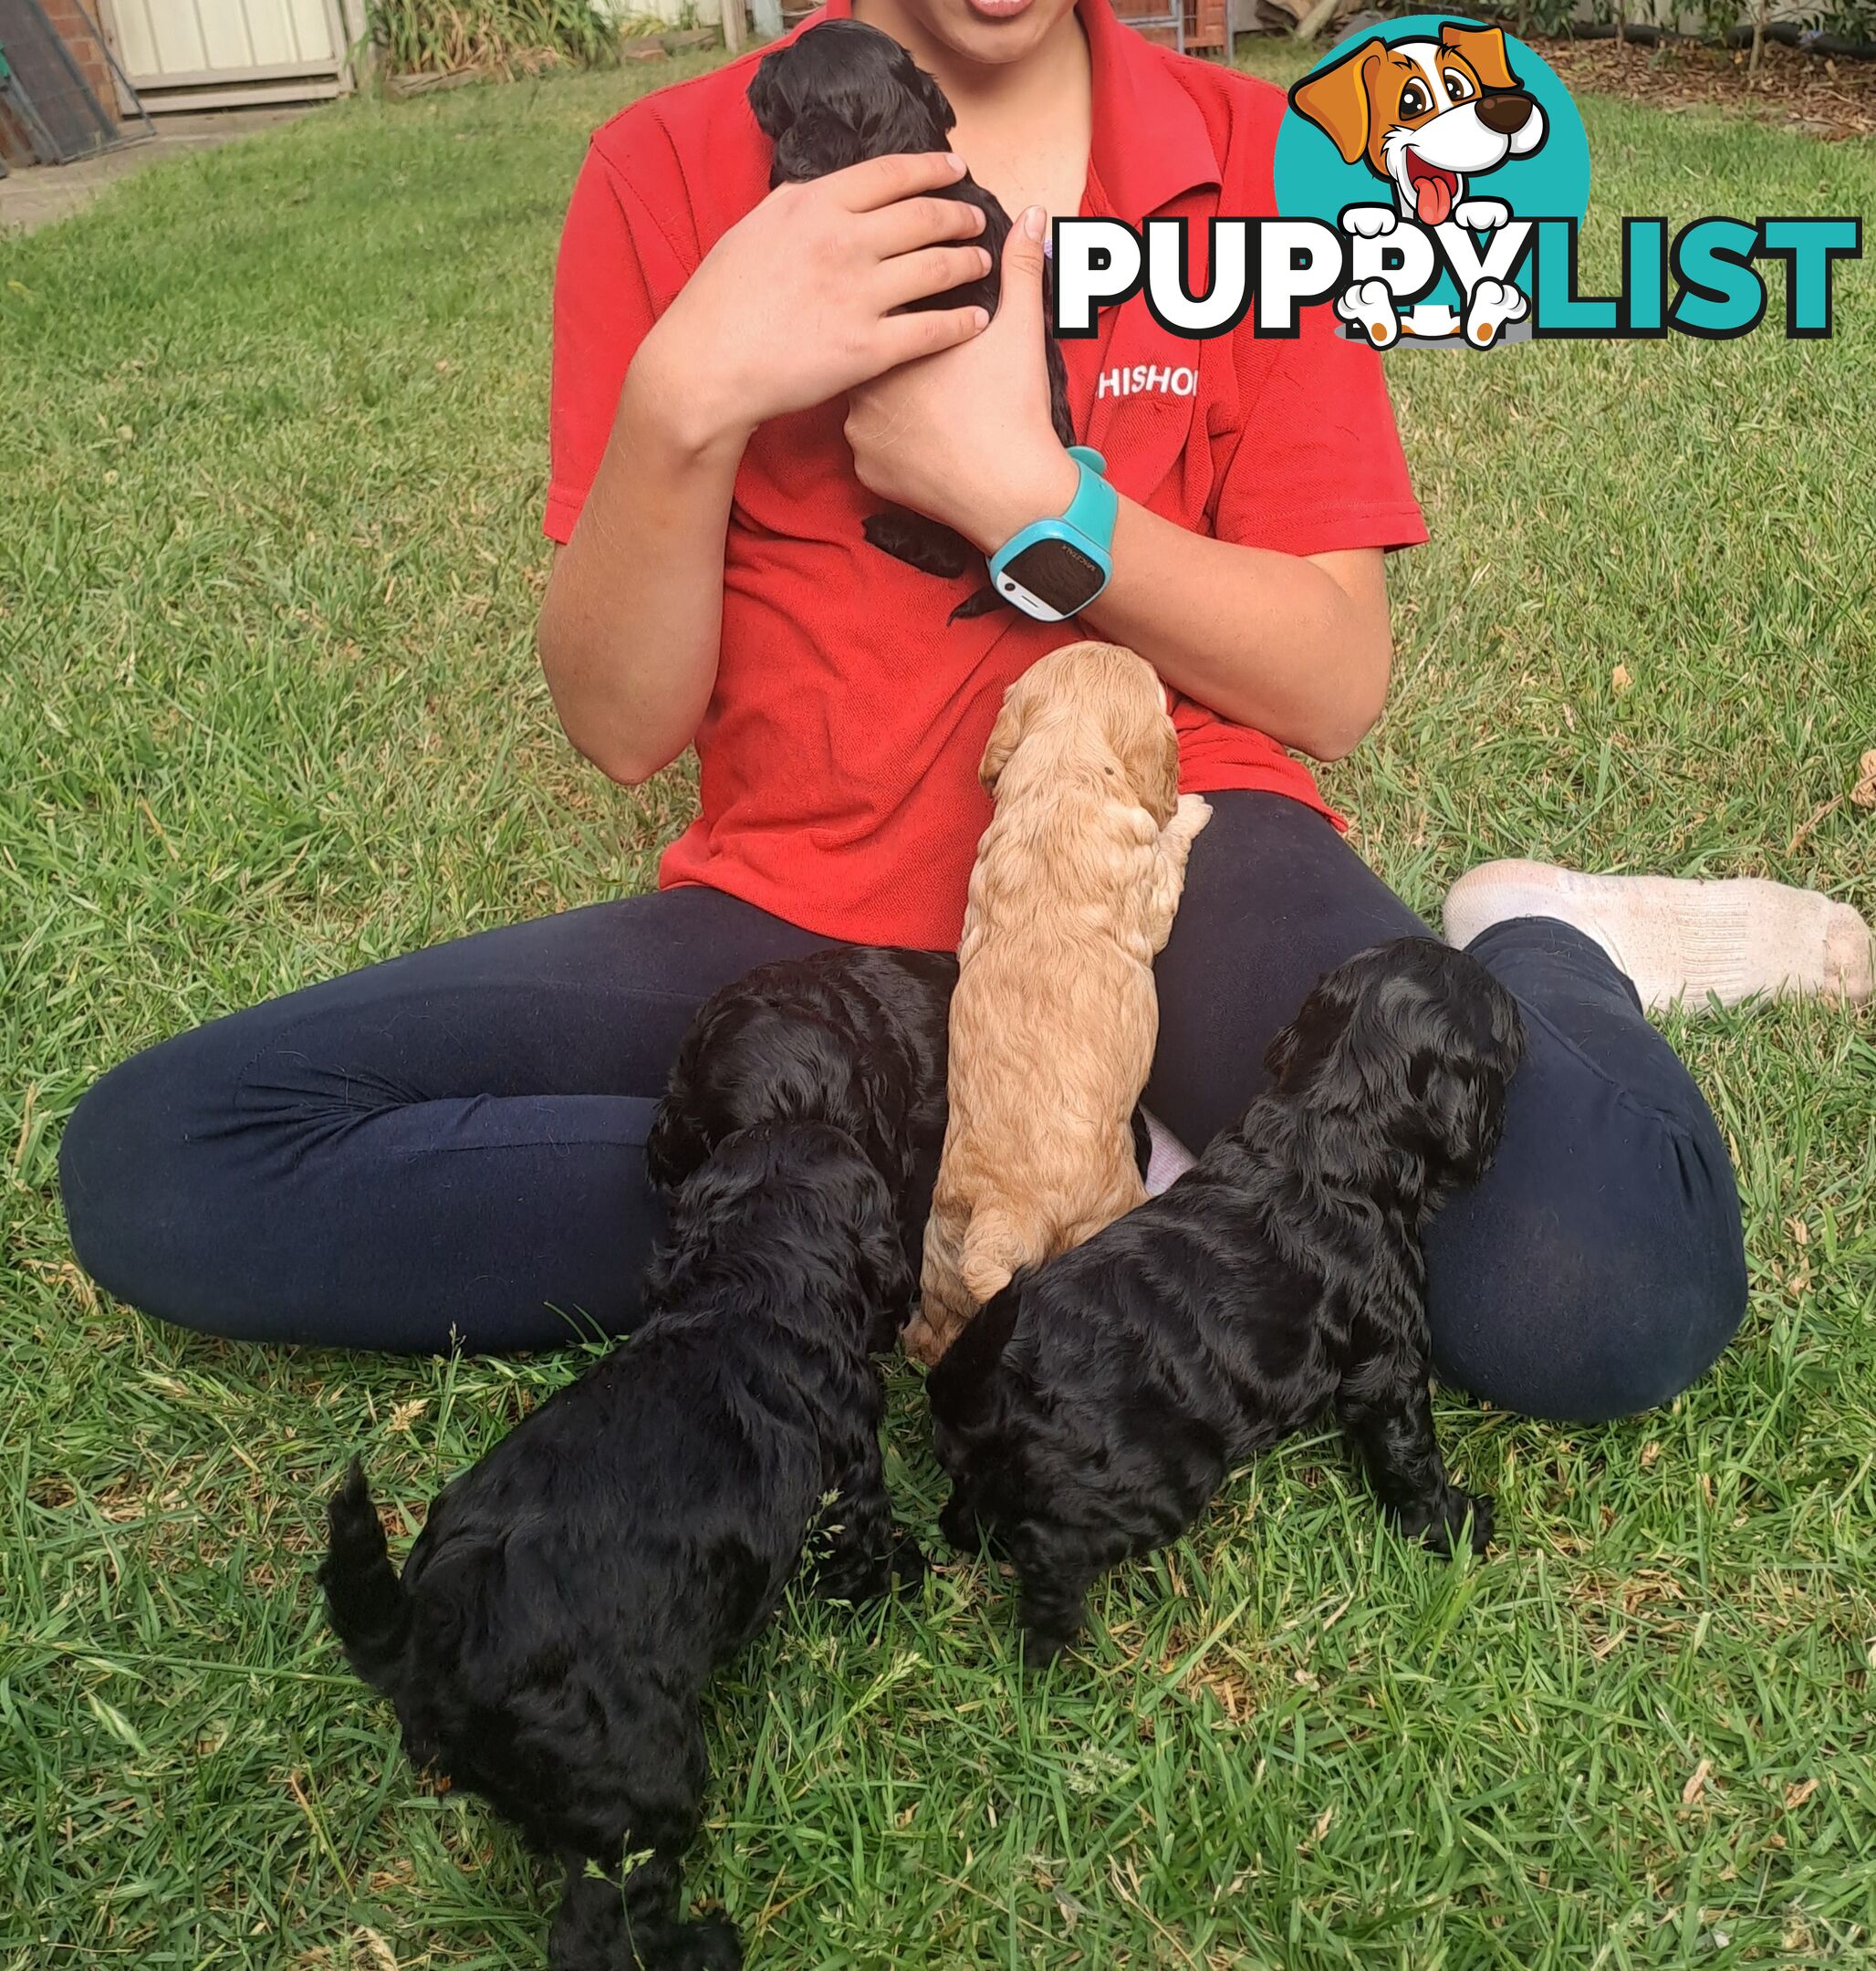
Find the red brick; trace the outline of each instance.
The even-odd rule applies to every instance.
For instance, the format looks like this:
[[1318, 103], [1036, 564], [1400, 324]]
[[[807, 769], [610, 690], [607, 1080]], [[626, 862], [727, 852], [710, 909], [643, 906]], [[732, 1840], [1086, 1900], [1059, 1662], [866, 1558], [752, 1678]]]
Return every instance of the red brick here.
[[119, 121], [115, 87], [105, 57], [87, 18], [74, 0], [41, 0], [47, 17], [68, 51], [107, 119], [114, 125]]

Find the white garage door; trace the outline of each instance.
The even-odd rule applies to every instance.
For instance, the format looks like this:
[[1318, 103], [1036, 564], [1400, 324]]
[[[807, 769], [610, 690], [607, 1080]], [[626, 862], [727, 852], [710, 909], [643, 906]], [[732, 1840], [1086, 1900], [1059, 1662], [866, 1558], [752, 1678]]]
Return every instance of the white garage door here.
[[339, 93], [347, 68], [347, 44], [337, 0], [109, 0], [116, 51], [131, 84], [154, 110], [202, 108], [234, 100], [261, 101]]

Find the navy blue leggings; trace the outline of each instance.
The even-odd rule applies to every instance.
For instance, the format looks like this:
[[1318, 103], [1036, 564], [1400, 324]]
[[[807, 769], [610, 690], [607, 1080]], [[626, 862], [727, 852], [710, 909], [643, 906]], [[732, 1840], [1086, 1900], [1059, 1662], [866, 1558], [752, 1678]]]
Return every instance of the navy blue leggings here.
[[[645, 1135], [676, 1044], [701, 998], [755, 965], [829, 942], [719, 892], [693, 888], [609, 902], [427, 949], [220, 1019], [127, 1060], [88, 1092], [60, 1150], [65, 1207], [77, 1256], [99, 1284], [148, 1315], [233, 1338], [409, 1351], [524, 1350], [633, 1323], [639, 1278], [662, 1224], [641, 1165]], [[1439, 1216], [1429, 1239], [1430, 1316], [1441, 1377], [1511, 1410], [1578, 1421], [1630, 1413], [1668, 1400], [1708, 1368], [1738, 1325], [1746, 1293], [1736, 1184], [1717, 1126], [1685, 1069], [1642, 1016], [1631, 986], [1596, 945], [1558, 922], [1527, 918], [1487, 932], [1474, 952], [1522, 1001], [1530, 1035], [1498, 1158], [1485, 1181]], [[1316, 814], [1278, 795], [1218, 794], [1158, 974], [1162, 1034], [1147, 1102], [1183, 1141], [1198, 1148], [1258, 1090], [1264, 1047], [1322, 972], [1366, 945], [1425, 928]]]

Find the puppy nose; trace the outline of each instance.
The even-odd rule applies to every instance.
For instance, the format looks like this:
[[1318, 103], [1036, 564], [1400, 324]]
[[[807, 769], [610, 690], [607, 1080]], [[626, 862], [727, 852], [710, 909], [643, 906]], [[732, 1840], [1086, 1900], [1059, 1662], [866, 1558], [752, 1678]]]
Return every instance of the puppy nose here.
[[1508, 136], [1522, 129], [1528, 120], [1535, 107], [1534, 99], [1521, 91], [1504, 91], [1483, 96], [1477, 112], [1480, 121], [1496, 133]]

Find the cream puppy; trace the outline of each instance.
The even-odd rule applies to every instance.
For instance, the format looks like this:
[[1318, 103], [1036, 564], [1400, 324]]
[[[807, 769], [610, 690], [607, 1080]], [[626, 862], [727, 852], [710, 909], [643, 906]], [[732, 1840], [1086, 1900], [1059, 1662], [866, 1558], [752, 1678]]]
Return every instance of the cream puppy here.
[[1178, 746], [1162, 688], [1145, 661], [1116, 646], [1085, 641], [1051, 652], [1009, 687], [979, 771], [996, 805], [973, 871], [950, 1017], [949, 1119], [924, 1247], [920, 1313], [905, 1332], [907, 1351], [931, 1364], [1012, 1274], [1079, 1244], [1145, 1199], [1131, 1124], [1157, 1044], [1158, 1009], [1152, 964], [1172, 930], [1191, 844], [1211, 817], [1203, 798], [1177, 795]]

